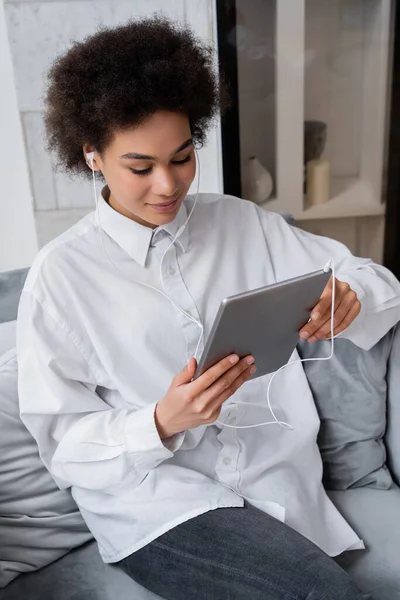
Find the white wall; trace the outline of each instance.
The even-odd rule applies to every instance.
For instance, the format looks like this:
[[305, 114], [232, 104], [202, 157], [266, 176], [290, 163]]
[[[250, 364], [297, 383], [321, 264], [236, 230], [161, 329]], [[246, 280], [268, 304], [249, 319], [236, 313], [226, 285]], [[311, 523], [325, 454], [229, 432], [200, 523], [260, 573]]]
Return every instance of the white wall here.
[[2, 186], [0, 205], [0, 271], [30, 266], [37, 251], [37, 241], [27, 163], [18, 106], [9, 45], [6, 27], [3, 0], [0, 0], [0, 65], [1, 83], [0, 106], [0, 179]]

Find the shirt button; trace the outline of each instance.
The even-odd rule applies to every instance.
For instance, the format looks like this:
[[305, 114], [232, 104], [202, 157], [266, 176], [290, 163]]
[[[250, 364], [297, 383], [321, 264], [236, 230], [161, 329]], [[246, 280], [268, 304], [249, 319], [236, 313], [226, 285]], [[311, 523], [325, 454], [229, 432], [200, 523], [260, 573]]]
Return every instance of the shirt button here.
[[168, 269], [168, 273], [171, 275], [174, 275], [175, 273], [175, 268], [174, 268], [170, 266]]
[[228, 465], [227, 466], [231, 464], [231, 459], [227, 457], [226, 456], [223, 460], [224, 465]]

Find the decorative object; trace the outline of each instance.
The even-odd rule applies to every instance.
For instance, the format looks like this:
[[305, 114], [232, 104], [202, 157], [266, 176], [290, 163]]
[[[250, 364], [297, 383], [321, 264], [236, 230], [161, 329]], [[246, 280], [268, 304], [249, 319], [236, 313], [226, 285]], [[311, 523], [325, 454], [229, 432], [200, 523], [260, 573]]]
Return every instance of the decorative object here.
[[244, 197], [258, 204], [262, 204], [270, 198], [273, 188], [273, 181], [269, 172], [260, 162], [256, 156], [250, 156], [245, 167], [243, 183], [243, 193]]
[[315, 120], [305, 120], [304, 125], [304, 189], [303, 187], [304, 194], [307, 194], [307, 179], [306, 172], [308, 163], [313, 160], [319, 160], [323, 153], [326, 145], [327, 133], [327, 124], [321, 121]]
[[311, 121], [305, 121], [304, 126], [304, 162], [305, 166], [310, 160], [320, 159], [325, 148], [327, 136], [327, 124], [321, 121], [309, 120]]
[[326, 160], [317, 159], [308, 161], [306, 168], [306, 199], [305, 201], [306, 207], [322, 204], [328, 201], [330, 197], [330, 163]]

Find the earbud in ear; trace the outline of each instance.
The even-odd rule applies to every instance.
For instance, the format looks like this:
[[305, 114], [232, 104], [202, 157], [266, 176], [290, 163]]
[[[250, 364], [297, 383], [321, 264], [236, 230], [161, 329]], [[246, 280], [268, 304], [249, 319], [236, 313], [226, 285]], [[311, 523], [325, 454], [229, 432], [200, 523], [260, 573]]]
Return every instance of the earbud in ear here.
[[90, 152], [86, 154], [86, 158], [89, 160], [90, 164], [90, 165], [93, 169], [93, 162], [94, 156], [94, 152]]

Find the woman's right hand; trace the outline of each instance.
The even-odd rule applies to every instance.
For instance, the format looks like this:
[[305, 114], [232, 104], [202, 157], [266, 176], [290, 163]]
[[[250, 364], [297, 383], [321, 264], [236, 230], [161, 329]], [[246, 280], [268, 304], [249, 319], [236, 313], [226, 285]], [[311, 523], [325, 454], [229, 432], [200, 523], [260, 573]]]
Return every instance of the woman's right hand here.
[[155, 422], [161, 439], [165, 439], [185, 430], [214, 422], [219, 416], [223, 403], [236, 392], [239, 387], [245, 383], [256, 369], [253, 356], [248, 356], [239, 361], [238, 355], [230, 355], [210, 368], [195, 380], [191, 381], [196, 371], [197, 361], [192, 357], [187, 365], [174, 379], [165, 397], [157, 403], [155, 414]]

